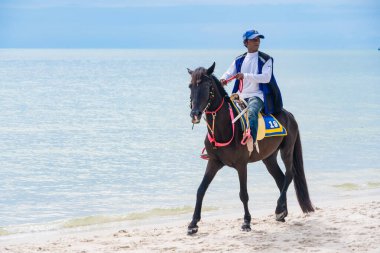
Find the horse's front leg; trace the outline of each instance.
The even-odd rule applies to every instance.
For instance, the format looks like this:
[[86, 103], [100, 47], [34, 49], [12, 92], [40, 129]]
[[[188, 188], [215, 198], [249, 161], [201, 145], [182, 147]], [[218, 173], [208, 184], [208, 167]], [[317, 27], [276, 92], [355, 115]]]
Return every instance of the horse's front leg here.
[[244, 208], [244, 221], [241, 228], [244, 231], [251, 231], [251, 225], [250, 227], [251, 220], [251, 216], [249, 211], [248, 204], [249, 197], [247, 189], [247, 164], [245, 164], [236, 167], [237, 173], [238, 171], [240, 186], [240, 198], [243, 204]]
[[206, 191], [209, 185], [215, 176], [219, 169], [223, 168], [223, 164], [219, 161], [215, 160], [209, 160], [207, 166], [203, 179], [198, 189], [195, 208], [192, 220], [189, 225], [188, 228], [188, 235], [193, 234], [197, 232], [198, 228], [197, 223], [200, 221], [201, 217], [201, 211], [203, 199]]

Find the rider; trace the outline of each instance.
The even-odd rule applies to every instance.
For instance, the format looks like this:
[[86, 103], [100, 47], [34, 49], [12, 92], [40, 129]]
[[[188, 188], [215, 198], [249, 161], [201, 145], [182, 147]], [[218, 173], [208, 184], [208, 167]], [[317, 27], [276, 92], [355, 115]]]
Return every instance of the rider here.
[[[260, 45], [260, 39], [264, 39], [264, 36], [255, 30], [248, 30], [243, 35], [243, 42], [248, 52], [241, 55], [236, 58], [226, 72], [222, 76], [220, 80], [223, 85], [227, 84], [226, 80], [236, 75], [235, 85], [231, 93], [238, 93], [240, 97], [248, 102], [248, 114], [251, 132], [252, 140], [257, 146], [256, 140], [258, 124], [258, 113], [264, 108], [264, 114], [279, 113], [282, 109], [282, 101], [281, 94], [273, 74], [273, 58], [266, 54], [258, 50]], [[239, 84], [240, 80], [243, 80], [243, 89], [239, 92]]]

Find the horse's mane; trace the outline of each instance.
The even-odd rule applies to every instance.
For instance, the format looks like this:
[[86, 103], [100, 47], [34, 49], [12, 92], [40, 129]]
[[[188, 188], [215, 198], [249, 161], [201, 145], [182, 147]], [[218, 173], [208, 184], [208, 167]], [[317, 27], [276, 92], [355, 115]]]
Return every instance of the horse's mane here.
[[[230, 103], [231, 106], [232, 104], [228, 94], [221, 83], [218, 78], [214, 77], [216, 76], [212, 74], [211, 77], [213, 80], [219, 93], [221, 94], [221, 96], [225, 98], [228, 103]], [[195, 69], [192, 75], [193, 76], [192, 80], [194, 81], [199, 80], [202, 75], [206, 75], [207, 70], [205, 68], [201, 67]], [[233, 106], [232, 108], [234, 108]]]
[[[232, 105], [232, 101], [228, 98], [230, 97], [219, 80], [219, 79], [214, 76], [215, 75], [211, 75], [211, 76], [215, 83], [219, 93], [221, 94], [221, 96], [226, 98], [226, 101]], [[234, 108], [234, 106], [231, 107]]]

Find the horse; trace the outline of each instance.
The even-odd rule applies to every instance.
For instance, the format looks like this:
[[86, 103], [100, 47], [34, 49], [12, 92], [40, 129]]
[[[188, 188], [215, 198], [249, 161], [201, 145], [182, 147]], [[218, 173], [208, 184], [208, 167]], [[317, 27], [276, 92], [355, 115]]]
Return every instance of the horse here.
[[[251, 231], [251, 217], [248, 206], [249, 196], [247, 190], [247, 163], [262, 161], [265, 165], [268, 171], [273, 177], [280, 192], [275, 211], [276, 221], [285, 222], [285, 218], [288, 214], [286, 193], [290, 184], [294, 179], [294, 185], [298, 202], [304, 213], [314, 212], [314, 208], [310, 199], [304, 169], [300, 135], [297, 123], [293, 115], [285, 109], [275, 115], [277, 119], [287, 130], [287, 136], [265, 138], [258, 142], [259, 152], [249, 152], [246, 146], [241, 144], [242, 136], [242, 130], [240, 124], [232, 123], [232, 115], [236, 116], [238, 112], [232, 110], [232, 102], [220, 81], [213, 74], [215, 67], [215, 62], [207, 69], [200, 67], [193, 70], [187, 69], [191, 76], [190, 89], [190, 102], [192, 123], [196, 124], [200, 122], [203, 112], [208, 126], [208, 134], [214, 137], [212, 144], [206, 135], [205, 142], [205, 148], [209, 157], [204, 176], [198, 188], [196, 196], [196, 202], [192, 219], [188, 226], [188, 235], [198, 233], [198, 223], [201, 219], [201, 209], [204, 196], [209, 185], [219, 170], [225, 166], [233, 167], [237, 171], [240, 185], [240, 191], [239, 195], [244, 207], [244, 220], [241, 227], [242, 231]], [[286, 169], [285, 175], [277, 163], [277, 157], [279, 150]], [[225, 143], [215, 147], [216, 143]]]

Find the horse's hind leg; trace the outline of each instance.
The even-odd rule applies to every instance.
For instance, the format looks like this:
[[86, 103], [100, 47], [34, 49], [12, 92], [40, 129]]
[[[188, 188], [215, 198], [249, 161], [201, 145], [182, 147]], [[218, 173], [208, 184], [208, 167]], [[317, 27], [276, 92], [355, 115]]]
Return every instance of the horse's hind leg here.
[[241, 228], [244, 231], [251, 231], [250, 222], [251, 224], [251, 216], [249, 211], [248, 204], [249, 197], [247, 189], [247, 164], [245, 164], [235, 168], [238, 172], [239, 179], [240, 185], [240, 198], [243, 204], [245, 213], [244, 216], [244, 221]]
[[282, 188], [280, 196], [277, 202], [277, 205], [275, 213], [276, 213], [276, 220], [281, 221], [285, 221], [284, 217], [285, 218], [288, 214], [287, 205], [287, 191], [289, 186], [293, 179], [293, 174], [292, 170], [293, 164], [293, 146], [289, 146], [285, 144], [283, 148], [281, 150], [281, 157], [283, 161], [286, 168], [286, 170]]
[[[287, 210], [286, 191], [289, 185], [287, 182], [290, 180], [286, 178], [289, 177], [289, 173], [284, 174], [279, 166], [277, 161], [277, 157], [278, 151], [277, 151], [271, 155], [267, 158], [263, 160], [264, 165], [265, 164], [268, 171], [273, 177], [280, 192], [280, 197], [277, 202], [277, 206], [275, 212], [276, 216], [276, 220], [281, 221], [285, 221], [285, 219], [284, 219], [287, 215]], [[285, 192], [284, 190], [284, 186], [287, 184]]]
[[203, 179], [198, 189], [197, 194], [196, 203], [194, 212], [193, 217], [191, 222], [188, 226], [188, 235], [192, 234], [197, 233], [198, 229], [197, 223], [200, 221], [201, 217], [201, 211], [203, 199], [206, 191], [209, 185], [215, 176], [219, 169], [220, 169], [224, 166], [221, 162], [214, 160], [209, 160], [207, 166]]
[[266, 167], [268, 171], [272, 176], [273, 177], [280, 192], [282, 191], [282, 189], [284, 181], [284, 174], [279, 166], [277, 162], [277, 158], [278, 150], [273, 153], [273, 154], [266, 158], [267, 159], [262, 160]]

